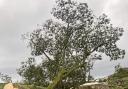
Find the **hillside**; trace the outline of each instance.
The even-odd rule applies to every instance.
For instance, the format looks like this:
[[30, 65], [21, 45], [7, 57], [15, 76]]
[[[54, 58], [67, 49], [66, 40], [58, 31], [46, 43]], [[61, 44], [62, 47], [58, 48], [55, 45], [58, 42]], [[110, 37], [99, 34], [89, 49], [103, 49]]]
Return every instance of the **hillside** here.
[[108, 83], [111, 89], [128, 89], [128, 68], [120, 68], [120, 69], [113, 74], [114, 75], [109, 76], [108, 81]]
[[5, 84], [4, 83], [0, 83], [0, 89], [4, 89], [3, 88]]

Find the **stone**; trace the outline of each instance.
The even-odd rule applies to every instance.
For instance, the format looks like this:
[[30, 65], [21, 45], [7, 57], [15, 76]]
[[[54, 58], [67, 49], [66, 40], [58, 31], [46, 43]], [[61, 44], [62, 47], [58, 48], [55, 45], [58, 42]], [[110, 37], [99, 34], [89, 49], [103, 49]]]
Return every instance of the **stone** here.
[[3, 89], [13, 89], [14, 88], [12, 83], [9, 83], [5, 85]]
[[15, 88], [12, 83], [9, 83], [5, 85], [3, 89], [17, 89], [19, 88]]

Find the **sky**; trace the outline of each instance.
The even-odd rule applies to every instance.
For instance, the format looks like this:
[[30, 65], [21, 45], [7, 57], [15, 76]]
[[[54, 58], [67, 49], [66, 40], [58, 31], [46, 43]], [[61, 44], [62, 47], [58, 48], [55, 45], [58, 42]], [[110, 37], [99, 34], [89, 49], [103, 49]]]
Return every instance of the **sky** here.
[[[30, 57], [30, 52], [25, 41], [23, 40], [21, 35], [27, 33], [27, 32], [31, 32], [37, 28], [39, 23], [40, 25], [51, 16], [50, 13], [52, 8], [54, 4], [54, 0], [0, 0], [0, 72], [10, 75], [12, 77], [13, 81], [16, 81], [21, 79], [17, 74], [16, 69], [19, 68], [20, 64], [20, 62], [24, 61], [28, 57]], [[116, 26], [124, 27], [125, 33], [124, 31], [124, 35], [120, 38], [122, 39], [117, 43], [119, 47], [126, 50], [126, 54], [124, 59], [123, 60], [121, 59], [117, 61], [109, 61], [109, 59], [108, 57], [104, 57], [102, 61], [96, 61], [94, 65], [94, 67], [91, 73], [92, 73], [93, 76], [97, 78], [106, 76], [112, 74], [114, 71], [114, 66], [120, 63], [123, 67], [128, 67], [128, 45], [127, 47], [128, 41], [128, 33], [127, 29], [128, 19], [128, 10], [127, 12], [128, 4], [128, 0], [78, 0], [76, 1], [83, 2], [87, 2], [89, 7], [90, 8], [94, 11], [95, 15], [99, 16], [100, 15], [103, 13], [107, 14], [110, 19], [112, 20], [111, 22]]]

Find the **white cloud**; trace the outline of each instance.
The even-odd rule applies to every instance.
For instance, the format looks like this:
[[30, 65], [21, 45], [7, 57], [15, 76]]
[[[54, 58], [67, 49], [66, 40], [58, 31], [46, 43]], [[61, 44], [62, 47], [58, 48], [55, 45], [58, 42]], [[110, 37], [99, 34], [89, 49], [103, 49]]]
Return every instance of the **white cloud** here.
[[0, 8], [4, 6], [5, 3], [4, 0], [0, 0]]

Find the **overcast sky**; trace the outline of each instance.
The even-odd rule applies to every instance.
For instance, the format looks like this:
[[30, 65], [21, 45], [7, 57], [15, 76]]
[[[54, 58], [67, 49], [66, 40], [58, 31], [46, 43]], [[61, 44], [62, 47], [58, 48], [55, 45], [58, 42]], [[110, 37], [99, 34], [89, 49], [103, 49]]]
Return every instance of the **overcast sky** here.
[[[37, 24], [42, 24], [46, 19], [50, 18], [50, 13], [51, 9], [53, 6], [54, 0], [0, 0], [0, 72], [7, 74], [8, 74], [13, 77], [13, 81], [15, 81], [20, 78], [19, 77], [16, 73], [16, 69], [20, 66], [20, 62], [24, 60], [31, 55], [25, 43], [21, 38], [22, 38], [21, 35], [28, 32], [31, 32], [37, 28]], [[128, 10], [127, 12], [128, 4], [128, 0], [77, 0], [83, 2], [87, 2], [89, 6], [94, 12], [97, 15], [101, 15], [99, 14], [105, 13], [111, 18], [112, 22], [115, 26], [120, 26], [124, 27], [125, 31], [124, 35], [118, 43], [119, 47], [126, 50], [126, 54], [124, 59], [123, 60], [113, 61], [110, 62], [109, 59], [110, 58], [104, 57], [102, 61], [97, 61], [94, 66], [92, 73], [95, 77], [101, 77], [106, 76], [113, 73], [114, 69], [114, 66], [118, 64], [119, 63], [123, 66], [125, 67], [126, 65], [128, 68], [128, 52], [127, 54], [128, 45], [127, 47], [128, 41], [128, 33], [127, 29], [128, 19]]]

